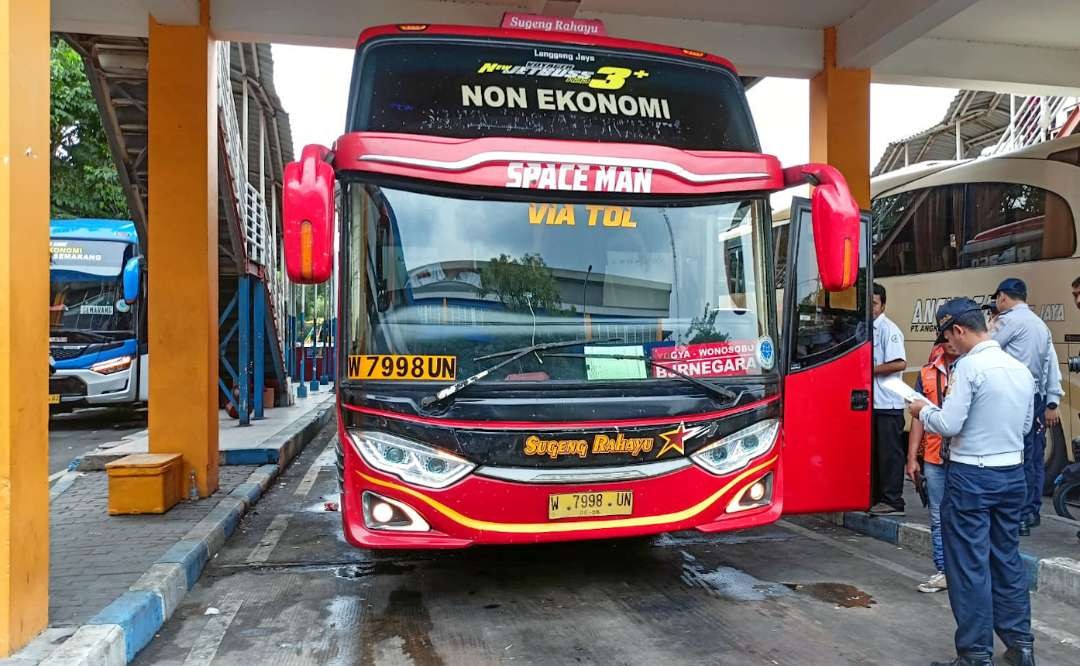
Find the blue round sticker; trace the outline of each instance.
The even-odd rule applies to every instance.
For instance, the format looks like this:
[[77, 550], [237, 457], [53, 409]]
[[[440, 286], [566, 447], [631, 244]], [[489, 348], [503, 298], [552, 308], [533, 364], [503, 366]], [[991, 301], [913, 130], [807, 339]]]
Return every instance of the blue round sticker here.
[[775, 349], [774, 344], [770, 337], [767, 336], [760, 339], [758, 345], [757, 354], [762, 367], [767, 370], [772, 368], [775, 362]]

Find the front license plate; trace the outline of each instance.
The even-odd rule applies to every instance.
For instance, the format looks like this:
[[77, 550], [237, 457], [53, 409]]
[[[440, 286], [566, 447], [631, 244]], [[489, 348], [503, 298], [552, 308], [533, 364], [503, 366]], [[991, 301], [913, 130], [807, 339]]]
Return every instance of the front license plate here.
[[52, 405], [60, 403], [60, 394], [49, 394], [48, 400], [48, 404]]
[[353, 355], [348, 358], [348, 378], [358, 380], [421, 381], [429, 380], [452, 381], [456, 378], [457, 357], [452, 356], [407, 355]]
[[633, 491], [604, 491], [600, 492], [570, 493], [549, 495], [549, 520], [579, 517], [594, 517], [631, 515], [633, 506]]

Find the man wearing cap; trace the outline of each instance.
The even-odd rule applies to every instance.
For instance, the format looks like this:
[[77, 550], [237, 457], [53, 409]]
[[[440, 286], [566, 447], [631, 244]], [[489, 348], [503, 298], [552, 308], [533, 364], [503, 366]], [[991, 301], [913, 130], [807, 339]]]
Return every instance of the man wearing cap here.
[[1001, 282], [994, 296], [999, 313], [991, 334], [1003, 350], [1018, 360], [1028, 368], [1035, 380], [1035, 392], [1032, 399], [1035, 417], [1030, 431], [1025, 434], [1024, 462], [1027, 494], [1020, 532], [1023, 537], [1029, 534], [1029, 529], [1041, 523], [1040, 513], [1045, 476], [1045, 427], [1055, 427], [1059, 420], [1058, 406], [1063, 395], [1060, 371], [1050, 332], [1043, 320], [1029, 308], [1026, 302], [1028, 288], [1022, 279], [1008, 278]]
[[1026, 494], [1023, 460], [1024, 437], [1033, 420], [1034, 377], [1022, 363], [1002, 351], [1000, 345], [990, 337], [981, 307], [970, 299], [952, 299], [939, 308], [935, 316], [939, 335], [962, 355], [953, 368], [948, 393], [941, 407], [916, 399], [909, 406], [913, 418], [918, 418], [927, 431], [948, 438], [945, 493], [941, 505], [942, 537], [950, 603], [957, 625], [954, 639], [958, 657], [953, 662], [933, 662], [934, 666], [989, 666], [992, 662], [994, 632], [1006, 644], [1005, 662], [1015, 666], [1034, 666], [1034, 657], [1027, 575], [1019, 552], [1019, 527]]

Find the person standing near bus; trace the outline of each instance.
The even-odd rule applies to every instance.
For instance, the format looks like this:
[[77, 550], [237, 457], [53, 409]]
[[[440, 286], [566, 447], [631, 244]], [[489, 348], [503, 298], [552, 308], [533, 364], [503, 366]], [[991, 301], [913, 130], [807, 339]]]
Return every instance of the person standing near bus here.
[[903, 438], [905, 404], [903, 398], [884, 386], [883, 382], [891, 377], [899, 377], [906, 368], [906, 360], [903, 335], [899, 328], [884, 314], [887, 297], [885, 287], [874, 282], [872, 299], [873, 327], [873, 371], [874, 379], [873, 410], [873, 434], [875, 451], [875, 467], [874, 490], [876, 498], [869, 512], [874, 515], [904, 515], [903, 481], [906, 456]]
[[[936, 572], [918, 585], [918, 590], [925, 593], [932, 593], [947, 589], [947, 582], [941, 533], [940, 506], [944, 492], [945, 480], [945, 468], [942, 454], [943, 438], [937, 434], [926, 432], [919, 420], [913, 419], [908, 439], [908, 453], [906, 473], [913, 483], [918, 484], [920, 475], [925, 481], [930, 517], [932, 557]], [[951, 366], [956, 360], [955, 350], [948, 342], [940, 342], [932, 348], [928, 362], [921, 369], [914, 390], [927, 398], [932, 404], [940, 406], [947, 392]]]
[[935, 317], [939, 334], [961, 354], [952, 371], [948, 393], [940, 407], [918, 399], [909, 406], [913, 418], [918, 418], [925, 430], [949, 439], [946, 454], [946, 484], [941, 506], [942, 537], [950, 603], [957, 627], [954, 637], [957, 657], [953, 662], [933, 662], [933, 666], [991, 666], [995, 632], [1007, 647], [1005, 662], [1015, 666], [1035, 665], [1027, 573], [1019, 551], [1019, 525], [1027, 494], [1023, 462], [1024, 438], [1034, 419], [1032, 395], [1036, 389], [1032, 375], [1024, 365], [1008, 354], [990, 336], [981, 307], [969, 298], [952, 299], [938, 309]]
[[1060, 419], [1058, 408], [1062, 395], [1060, 371], [1049, 328], [1038, 315], [1034, 313], [1026, 303], [1027, 289], [1025, 282], [1017, 278], [1007, 278], [1000, 283], [994, 296], [999, 313], [992, 335], [1004, 351], [1018, 360], [1033, 374], [1035, 389], [1032, 399], [1035, 417], [1030, 430], [1025, 435], [1024, 464], [1027, 492], [1020, 530], [1021, 537], [1029, 535], [1031, 527], [1037, 527], [1041, 522], [1040, 512], [1045, 478], [1045, 428], [1056, 426]]

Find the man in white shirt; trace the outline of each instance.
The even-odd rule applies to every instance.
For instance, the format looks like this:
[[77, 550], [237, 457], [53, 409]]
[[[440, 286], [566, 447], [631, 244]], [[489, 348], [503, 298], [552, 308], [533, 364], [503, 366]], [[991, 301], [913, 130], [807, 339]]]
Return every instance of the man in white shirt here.
[[887, 293], [882, 285], [874, 282], [872, 301], [874, 343], [873, 347], [874, 377], [873, 412], [873, 430], [875, 454], [873, 462], [874, 476], [874, 501], [869, 513], [876, 515], [903, 515], [905, 511], [903, 492], [903, 481], [905, 472], [906, 448], [903, 434], [905, 402], [902, 397], [883, 386], [883, 381], [893, 377], [901, 377], [906, 365], [903, 334], [897, 326], [884, 315]]

